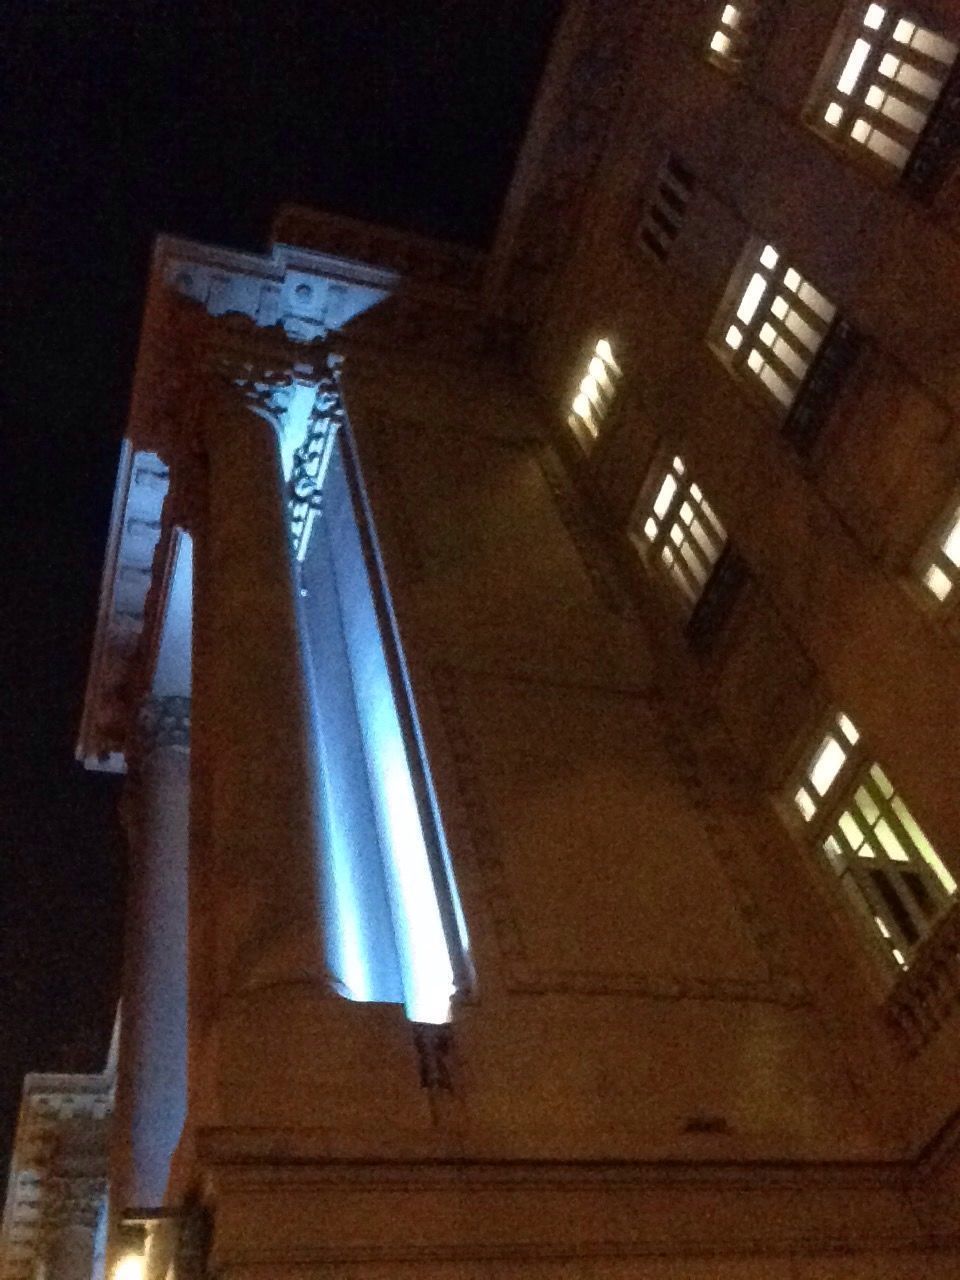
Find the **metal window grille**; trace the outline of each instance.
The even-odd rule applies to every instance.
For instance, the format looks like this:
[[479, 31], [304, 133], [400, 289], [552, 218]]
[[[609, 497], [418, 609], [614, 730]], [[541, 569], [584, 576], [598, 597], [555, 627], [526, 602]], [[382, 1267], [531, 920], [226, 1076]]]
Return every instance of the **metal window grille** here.
[[854, 723], [843, 713], [833, 718], [790, 782], [791, 800], [803, 820], [811, 841], [819, 848], [835, 876], [850, 907], [866, 927], [868, 935], [889, 963], [906, 970], [915, 952], [950, 907], [958, 889], [956, 883], [880, 765], [868, 758]]
[[696, 604], [726, 544], [725, 530], [697, 484], [690, 479], [685, 463], [679, 456], [674, 456], [666, 468], [657, 470], [652, 484], [646, 486], [631, 518], [628, 532], [630, 539], [647, 562], [657, 567], [681, 593], [690, 607]]
[[848, 15], [836, 58], [830, 60], [815, 100], [814, 119], [821, 131], [853, 149], [865, 148], [896, 172], [904, 169], [919, 141], [957, 58], [958, 48], [954, 42], [920, 23], [902, 9], [873, 3], [858, 3]]
[[745, 377], [756, 380], [784, 412], [791, 406], [836, 315], [836, 308], [794, 268], [785, 263], [775, 247], [767, 243], [761, 249], [750, 248], [735, 277], [745, 283], [737, 290], [732, 307], [721, 312], [716, 335], [718, 343], [733, 369]]
[[670, 154], [658, 171], [653, 194], [645, 209], [641, 220], [638, 237], [641, 246], [661, 262], [666, 260], [680, 231], [686, 211], [695, 187], [695, 179], [689, 168], [676, 155]]
[[601, 425], [610, 413], [622, 375], [622, 371], [614, 355], [609, 341], [601, 337], [596, 343], [585, 363], [568, 416], [568, 422], [585, 448], [591, 446], [598, 437]]

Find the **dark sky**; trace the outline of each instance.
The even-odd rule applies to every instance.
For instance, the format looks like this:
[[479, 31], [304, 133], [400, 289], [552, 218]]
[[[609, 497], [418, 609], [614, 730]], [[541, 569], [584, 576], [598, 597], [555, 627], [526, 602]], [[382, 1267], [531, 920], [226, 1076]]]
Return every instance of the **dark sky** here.
[[85, 773], [73, 760], [119, 441], [125, 419], [150, 243], [159, 230], [248, 249], [263, 249], [274, 207], [289, 199], [482, 247], [490, 241], [562, 0], [268, 0], [253, 19], [216, 0], [115, 0], [111, 6], [8, 0], [0, 72], [3, 281], [0, 332], [5, 369], [0, 385], [2, 538], [0, 846], [0, 1159], [5, 1153], [24, 1071], [99, 1068], [116, 999], [124, 854], [115, 812], [118, 790], [108, 777]]

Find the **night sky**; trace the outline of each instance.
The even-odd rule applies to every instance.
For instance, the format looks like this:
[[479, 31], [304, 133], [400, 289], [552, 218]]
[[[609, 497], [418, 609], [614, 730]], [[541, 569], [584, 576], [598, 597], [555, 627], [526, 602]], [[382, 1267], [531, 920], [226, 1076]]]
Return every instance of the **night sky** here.
[[3, 256], [0, 496], [3, 524], [0, 729], [4, 750], [0, 804], [0, 1156], [4, 1165], [23, 1074], [29, 1070], [100, 1069], [117, 993], [124, 860], [115, 780], [83, 771], [73, 760], [120, 437], [124, 426], [151, 241], [159, 231], [262, 251], [275, 207], [288, 199], [481, 247], [490, 242], [562, 0], [269, 0], [254, 20], [215, 0], [60, 4], [37, 0], [9, 0], [4, 9], [0, 175]]

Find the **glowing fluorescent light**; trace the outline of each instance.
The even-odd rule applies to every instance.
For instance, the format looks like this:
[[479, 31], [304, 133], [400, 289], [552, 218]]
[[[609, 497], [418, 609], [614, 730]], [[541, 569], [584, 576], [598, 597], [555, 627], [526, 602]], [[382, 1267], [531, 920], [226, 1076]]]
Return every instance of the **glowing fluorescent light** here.
[[886, 11], [882, 6], [871, 2], [864, 17], [864, 25], [871, 29], [875, 30], [880, 27], [886, 15]]

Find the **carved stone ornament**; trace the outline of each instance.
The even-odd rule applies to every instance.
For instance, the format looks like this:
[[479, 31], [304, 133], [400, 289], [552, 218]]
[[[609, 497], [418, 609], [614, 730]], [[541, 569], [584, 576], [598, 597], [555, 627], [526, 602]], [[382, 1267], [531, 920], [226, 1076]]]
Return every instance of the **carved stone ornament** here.
[[331, 354], [327, 361], [327, 370], [319, 380], [314, 405], [303, 442], [294, 452], [289, 501], [291, 536], [295, 552], [301, 560], [305, 551], [314, 514], [320, 509], [323, 483], [332, 445], [345, 417], [339, 382], [340, 357]]
[[142, 703], [137, 718], [136, 734], [138, 754], [142, 759], [155, 750], [172, 748], [188, 750], [190, 745], [190, 727], [191, 701], [189, 697], [179, 696], [149, 697]]

